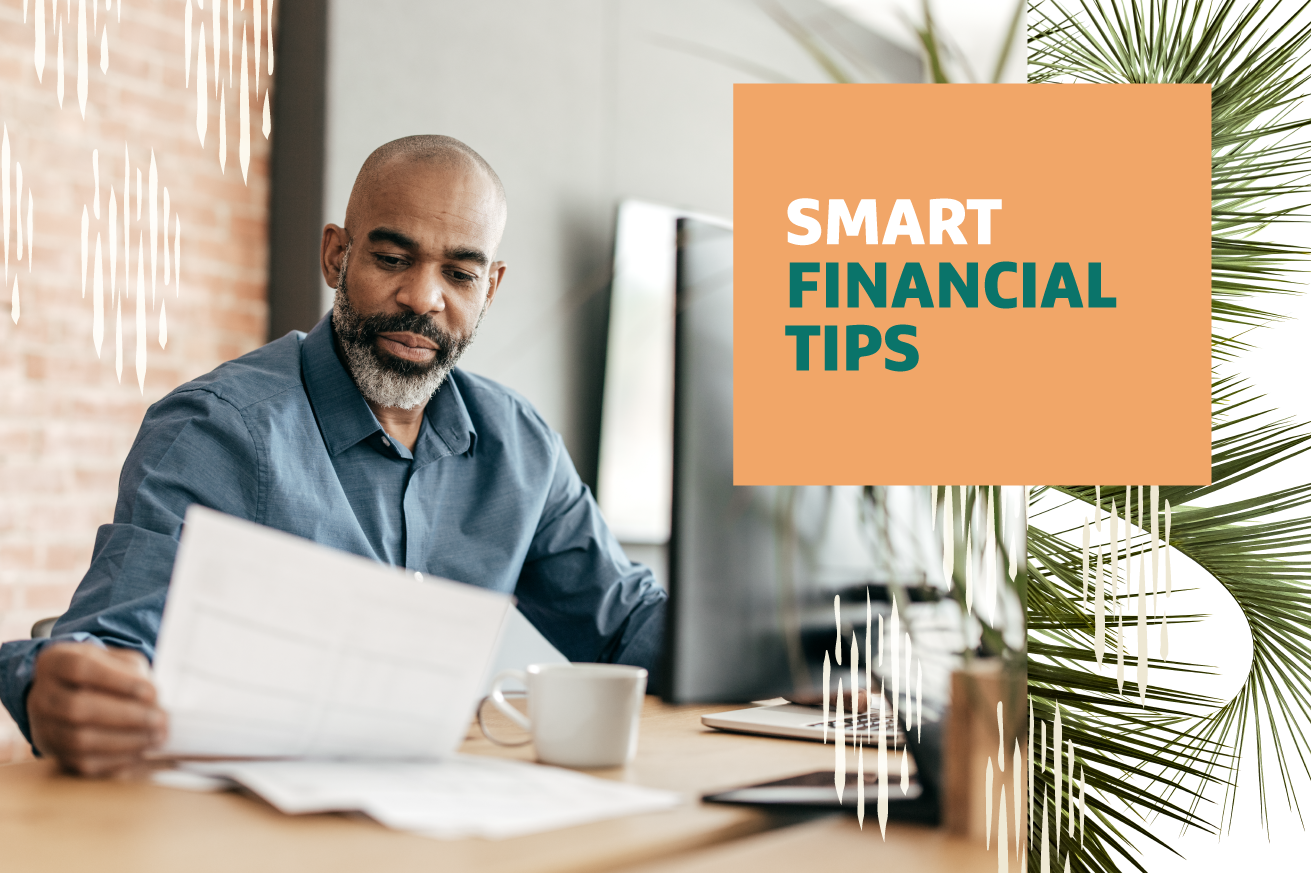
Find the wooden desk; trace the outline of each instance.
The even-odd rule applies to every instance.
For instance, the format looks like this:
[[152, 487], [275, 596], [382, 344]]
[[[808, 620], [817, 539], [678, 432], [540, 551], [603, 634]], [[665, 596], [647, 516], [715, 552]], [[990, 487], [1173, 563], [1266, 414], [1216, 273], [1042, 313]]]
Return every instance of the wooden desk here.
[[[45, 761], [0, 767], [0, 854], [3, 870], [74, 870], [92, 863], [99, 873], [174, 873], [178, 871], [289, 871], [433, 870], [495, 872], [620, 870], [648, 863], [693, 864], [706, 848], [757, 835], [783, 822], [757, 809], [698, 803], [700, 793], [832, 767], [833, 746], [728, 734], [704, 729], [698, 720], [703, 713], [723, 710], [722, 706], [668, 707], [648, 697], [637, 759], [630, 767], [594, 772], [599, 776], [685, 792], [689, 802], [677, 809], [500, 841], [477, 840], [441, 841], [388, 830], [359, 815], [284, 816], [254, 797], [232, 793], [203, 794], [155, 786], [141, 780], [92, 781], [61, 775]], [[474, 725], [461, 751], [531, 760], [531, 747], [508, 749], [490, 744]], [[822, 853], [795, 868], [754, 865], [752, 870], [802, 870], [817, 857], [837, 860], [830, 834], [811, 825], [799, 832], [823, 842]], [[523, 735], [488, 706], [488, 727], [508, 739]], [[859, 859], [874, 847], [867, 839], [850, 840], [841, 844]], [[759, 844], [749, 840], [742, 844], [749, 856]], [[858, 838], [870, 838], [870, 818]], [[843, 820], [835, 820], [836, 834], [843, 834]], [[910, 844], [923, 841], [910, 829]]]

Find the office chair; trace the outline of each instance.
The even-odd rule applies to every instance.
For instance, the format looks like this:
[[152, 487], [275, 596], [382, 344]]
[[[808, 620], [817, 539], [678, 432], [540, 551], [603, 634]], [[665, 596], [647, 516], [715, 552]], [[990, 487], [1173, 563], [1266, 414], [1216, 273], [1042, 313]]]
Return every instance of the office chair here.
[[34, 624], [31, 629], [31, 639], [38, 639], [49, 638], [53, 627], [60, 616], [54, 616], [41, 619]]

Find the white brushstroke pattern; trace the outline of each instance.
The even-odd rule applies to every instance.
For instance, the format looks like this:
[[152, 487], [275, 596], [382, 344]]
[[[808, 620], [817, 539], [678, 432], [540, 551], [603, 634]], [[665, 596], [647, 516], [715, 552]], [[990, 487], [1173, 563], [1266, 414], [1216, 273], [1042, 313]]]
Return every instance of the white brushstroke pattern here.
[[153, 308], [156, 297], [156, 291], [158, 272], [159, 225], [158, 180], [156, 161], [154, 152], [151, 148], [148, 176], [148, 225], [150, 236], [151, 302]]
[[1000, 788], [999, 805], [998, 836], [998, 873], [1008, 873], [1009, 867], [1008, 836], [1006, 801], [1006, 791], [1004, 783]]
[[14, 324], [18, 324], [21, 313], [20, 299], [18, 281], [18, 277], [15, 276], [11, 298], [11, 318]]
[[[872, 607], [869, 589], [867, 588], [866, 622], [865, 633], [865, 684], [867, 708], [867, 714], [872, 716], [872, 700], [871, 696], [873, 687], [872, 633]], [[871, 740], [873, 727], [872, 718], [868, 718], [867, 735]]]
[[100, 233], [97, 233], [96, 239], [93, 284], [93, 315], [92, 336], [98, 360], [101, 356], [104, 334], [104, 298], [103, 265]]
[[57, 29], [56, 76], [56, 90], [58, 105], [62, 108], [64, 93], [64, 57], [62, 36], [63, 34], [63, 23], [59, 21]]
[[1005, 772], [1004, 731], [1004, 706], [1003, 702], [999, 700], [996, 708], [997, 722], [999, 737], [998, 765], [1001, 772]]
[[841, 611], [840, 596], [835, 594], [833, 604], [834, 608], [835, 628], [835, 636], [834, 655], [837, 666], [842, 666]]
[[1081, 552], [1082, 562], [1081, 578], [1082, 582], [1082, 600], [1086, 603], [1088, 599], [1090, 563], [1090, 522], [1086, 517], [1082, 531], [1082, 548]]
[[116, 300], [117, 233], [117, 208], [116, 195], [112, 184], [108, 204], [108, 239], [110, 287], [110, 301]]
[[986, 485], [985, 498], [985, 538], [983, 555], [984, 563], [984, 600], [989, 620], [995, 624], [997, 616], [996, 532], [994, 498], [994, 488]]
[[893, 724], [897, 722], [899, 707], [899, 688], [900, 672], [899, 668], [900, 640], [900, 621], [897, 600], [893, 596], [892, 601], [892, 613], [890, 623], [890, 654], [891, 658], [890, 671], [892, 682], [892, 710]]
[[1064, 747], [1062, 734], [1063, 728], [1060, 704], [1057, 702], [1054, 722], [1052, 747], [1053, 753], [1054, 776], [1053, 783], [1055, 787], [1055, 814], [1056, 820], [1055, 825], [1058, 832], [1060, 825], [1060, 794], [1062, 778], [1062, 768]]
[[1124, 661], [1125, 651], [1123, 621], [1123, 606], [1117, 599], [1116, 605], [1117, 629], [1116, 637], [1117, 657], [1117, 688], [1119, 694], [1123, 694], [1124, 674]]
[[1014, 810], [1015, 844], [1015, 850], [1018, 858], [1021, 850], [1021, 831], [1020, 824], [1022, 817], [1022, 799], [1023, 795], [1021, 781], [1022, 766], [1021, 749], [1017, 736], [1014, 742], [1014, 747], [1012, 761], [1012, 778]]
[[972, 544], [971, 518], [962, 513], [962, 520], [965, 530], [964, 572], [965, 580], [965, 595], [967, 614], [973, 615], [974, 585], [973, 571], [974, 567]]
[[1140, 706], [1145, 706], [1145, 699], [1148, 683], [1149, 660], [1148, 655], [1148, 628], [1146, 614], [1147, 599], [1146, 576], [1146, 553], [1142, 552], [1140, 556], [1138, 596], [1137, 635], [1137, 673], [1138, 695]]
[[255, 93], [258, 97], [260, 82], [260, 66], [262, 43], [262, 29], [263, 25], [261, 4], [261, 0], [254, 0], [253, 9], [253, 62], [255, 77]]
[[239, 105], [239, 132], [238, 155], [243, 178], [243, 183], [248, 184], [248, 173], [250, 157], [249, 79], [248, 70], [245, 26], [243, 23], [242, 36]]
[[989, 757], [986, 764], [985, 775], [985, 822], [986, 848], [990, 849], [991, 843], [993, 812], [993, 792], [994, 774], [993, 759]]
[[16, 236], [16, 248], [17, 260], [21, 262], [23, 258], [24, 243], [23, 236], [22, 207], [24, 186], [23, 181], [22, 163], [15, 161], [15, 187], [14, 220]]
[[128, 146], [125, 140], [124, 163], [123, 225], [122, 230], [123, 234], [125, 279], [124, 293], [130, 296], [131, 271], [130, 264], [130, 186], [131, 176]]
[[271, 131], [271, 118], [269, 102], [269, 90], [266, 88], [264, 95], [262, 115], [262, 132], [265, 139], [269, 138]]
[[953, 499], [951, 486], [946, 486], [944, 490], [943, 517], [944, 522], [943, 533], [943, 570], [945, 583], [951, 586], [954, 574], [954, 562], [955, 558], [954, 539]]
[[190, 79], [192, 48], [193, 18], [193, 11], [192, 0], [187, 0], [184, 15], [184, 41], [185, 63], [185, 76], [184, 81], [185, 87], [190, 88]]
[[146, 339], [147, 331], [145, 306], [144, 249], [144, 235], [139, 233], [139, 240], [137, 258], [136, 305], [136, 313], [135, 366], [141, 394], [144, 395], [144, 384], [147, 362], [147, 350]]
[[273, 76], [274, 68], [273, 26], [274, 14], [274, 0], [269, 0], [267, 12], [267, 25], [266, 29], [267, 47], [267, 72], [269, 76]]
[[170, 251], [168, 235], [168, 229], [170, 221], [170, 211], [171, 207], [168, 188], [164, 186], [162, 192], [163, 198], [162, 209], [162, 220], [161, 225], [162, 231], [163, 267], [164, 280], [163, 284], [167, 287], [170, 283], [171, 265]]
[[1101, 495], [1100, 497], [1101, 486], [1097, 485], [1095, 488], [1095, 527], [1098, 532], [1101, 532]]
[[228, 0], [227, 27], [228, 31], [227, 35], [229, 70], [229, 78], [228, 87], [233, 87], [234, 83], [233, 73], [234, 65], [234, 25], [233, 4], [232, 0]]
[[859, 828], [863, 831], [863, 822], [865, 811], [864, 775], [863, 754], [863, 746], [857, 750], [857, 815]]
[[1172, 588], [1170, 549], [1171, 508], [1169, 500], [1165, 500], [1164, 562], [1165, 586], [1165, 604], [1161, 611], [1160, 656], [1162, 660], [1168, 660], [1169, 656], [1168, 627], [1168, 606]]
[[1040, 860], [1039, 868], [1041, 873], [1050, 873], [1050, 859], [1048, 813], [1048, 795], [1044, 789], [1041, 829]]
[[1103, 566], [1103, 553], [1099, 544], [1095, 562], [1094, 585], [1094, 651], [1096, 663], [1100, 666], [1103, 662], [1104, 652], [1105, 617], [1106, 613]]
[[[905, 675], [906, 717], [907, 733], [913, 721], [913, 704], [911, 679], [912, 655], [912, 640], [908, 631], [906, 635], [905, 668]], [[903, 791], [905, 788], [905, 776], [903, 767]]]
[[46, 39], [44, 17], [44, 0], [37, 0], [35, 11], [35, 30], [34, 65], [39, 84], [42, 81], [46, 58]]
[[206, 139], [208, 116], [207, 102], [208, 98], [206, 64], [204, 22], [200, 26], [200, 32], [199, 49], [197, 57], [197, 104], [196, 127], [200, 145], [204, 148]]
[[923, 676], [922, 661], [917, 661], [916, 705], [916, 715], [917, 741], [922, 740], [923, 708]]
[[1029, 843], [1031, 844], [1033, 835], [1034, 781], [1034, 759], [1035, 725], [1033, 706], [1031, 697], [1029, 703], [1029, 721], [1027, 738], [1028, 748], [1027, 770], [1028, 802], [1028, 814], [1027, 818]]
[[87, 43], [87, 28], [85, 4], [85, 0], [78, 0], [77, 45], [77, 90], [78, 100], [81, 117], [85, 119], [86, 104], [89, 75]]
[[830, 664], [829, 653], [825, 649], [823, 665], [823, 742], [827, 744], [827, 738], [830, 706], [829, 704], [830, 682]]
[[855, 732], [855, 717], [859, 712], [859, 652], [857, 636], [853, 631], [851, 643], [850, 658], [850, 689], [852, 697], [851, 706], [851, 713], [853, 717], [853, 732]]
[[839, 675], [837, 682], [837, 690], [835, 704], [835, 767], [834, 771], [835, 787], [839, 803], [841, 805], [845, 784], [845, 774], [846, 770], [845, 753], [846, 740], [845, 733], [842, 680]]
[[1071, 741], [1067, 741], [1068, 753], [1066, 771], [1067, 775], [1068, 817], [1068, 835], [1072, 836], [1074, 832], [1075, 814], [1075, 787], [1074, 778], [1075, 744]]
[[[3, 229], [4, 239], [3, 243], [5, 274], [7, 278], [9, 263], [11, 199], [10, 152], [10, 147], [6, 123], [3, 127], [3, 134], [0, 138], [0, 207], [3, 211]], [[85, 297], [85, 276], [84, 274], [83, 291]]]
[[220, 0], [212, 0], [212, 25], [211, 30], [213, 55], [212, 56], [214, 79], [215, 97], [219, 95], [220, 79], [220, 63], [219, 54], [221, 46], [220, 13]]
[[1080, 770], [1079, 823], [1080, 846], [1082, 849], [1084, 842], [1085, 827], [1086, 817], [1086, 786], [1085, 769], [1081, 765]]
[[1159, 547], [1158, 533], [1159, 529], [1159, 502], [1160, 498], [1158, 485], [1151, 485], [1150, 490], [1150, 524], [1152, 567], [1151, 573], [1153, 600], [1153, 612], [1156, 612], [1158, 589]]
[[221, 172], [225, 174], [226, 168], [226, 155], [227, 151], [226, 128], [226, 109], [225, 102], [226, 94], [225, 89], [221, 89], [220, 94], [218, 140], [218, 155]]
[[[1020, 550], [1027, 531], [1018, 529], [1008, 537], [1008, 575], [1011, 582], [1015, 582], [1018, 570]], [[1002, 518], [1010, 518], [1009, 514], [1005, 514]], [[1005, 499], [1002, 506], [1005, 513]]]
[[885, 696], [881, 688], [878, 697], [879, 703], [878, 759], [877, 766], [877, 811], [882, 838], [886, 841], [886, 826], [888, 815], [888, 801], [887, 740], [887, 732], [882, 727], [885, 716]]

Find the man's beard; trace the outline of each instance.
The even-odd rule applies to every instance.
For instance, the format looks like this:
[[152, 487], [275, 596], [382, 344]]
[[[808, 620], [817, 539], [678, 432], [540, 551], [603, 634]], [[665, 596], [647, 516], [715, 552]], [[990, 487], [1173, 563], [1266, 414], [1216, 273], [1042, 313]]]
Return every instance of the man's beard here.
[[[384, 407], [411, 409], [428, 401], [439, 388], [473, 340], [482, 317], [467, 336], [458, 337], [437, 327], [425, 316], [410, 311], [362, 316], [350, 303], [345, 278], [350, 249], [349, 244], [343, 256], [333, 307], [333, 327], [351, 375], [361, 393], [367, 400]], [[376, 346], [379, 333], [408, 332], [430, 339], [437, 346], [434, 357], [426, 362], [409, 361], [382, 351]]]

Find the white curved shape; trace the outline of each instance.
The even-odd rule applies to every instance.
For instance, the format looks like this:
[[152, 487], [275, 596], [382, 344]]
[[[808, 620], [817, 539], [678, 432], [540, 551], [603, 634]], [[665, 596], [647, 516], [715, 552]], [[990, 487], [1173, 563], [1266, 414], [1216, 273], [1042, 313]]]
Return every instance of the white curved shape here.
[[842, 680], [840, 676], [838, 677], [835, 711], [835, 767], [834, 772], [835, 786], [839, 803], [841, 805], [845, 784], [845, 775], [846, 771], [845, 754], [846, 745], [843, 701]]
[[21, 313], [19, 289], [18, 284], [18, 277], [15, 276], [11, 298], [11, 318], [15, 326], [19, 321]]
[[86, 105], [89, 73], [88, 64], [87, 39], [87, 28], [85, 4], [85, 0], [78, 0], [77, 43], [77, 88], [78, 100], [81, 117], [85, 119]]
[[147, 331], [145, 303], [144, 254], [144, 234], [139, 232], [139, 239], [137, 259], [136, 310], [135, 368], [138, 380], [140, 393], [144, 396], [144, 382], [147, 364], [147, 354], [146, 341]]
[[16, 244], [17, 260], [21, 262], [23, 258], [23, 225], [22, 221], [23, 183], [22, 163], [15, 161], [15, 184], [14, 188], [15, 194], [14, 217], [16, 236]]
[[226, 96], [225, 89], [220, 89], [220, 95], [219, 118], [218, 141], [218, 156], [221, 172], [225, 173], [227, 147], [226, 134], [226, 113], [225, 100]]
[[253, 0], [253, 62], [255, 78], [255, 92], [258, 97], [259, 93], [263, 22], [261, 0]]
[[266, 87], [264, 94], [262, 117], [262, 132], [265, 139], [269, 138], [271, 131], [271, 118], [269, 102], [269, 91]]
[[274, 13], [274, 0], [269, 0], [267, 15], [267, 26], [266, 30], [268, 43], [267, 48], [267, 71], [270, 77], [274, 71], [273, 23]]
[[108, 239], [110, 287], [110, 301], [116, 300], [117, 234], [117, 205], [115, 192], [112, 184], [108, 205]]
[[834, 651], [835, 661], [838, 666], [842, 665], [841, 619], [840, 612], [840, 596], [835, 594], [833, 604], [834, 608], [835, 628], [835, 642]]
[[168, 188], [164, 186], [162, 192], [162, 238], [164, 286], [166, 287], [170, 284], [171, 264], [168, 230], [170, 222], [170, 210], [171, 206]]
[[220, 61], [219, 57], [221, 40], [220, 21], [220, 0], [212, 0], [212, 23], [211, 32], [213, 53], [212, 58], [214, 78], [215, 97], [219, 95], [220, 81]]
[[242, 36], [240, 80], [239, 113], [239, 131], [238, 154], [244, 184], [248, 184], [248, 172], [250, 156], [249, 80], [245, 25], [243, 24]]
[[990, 850], [991, 843], [993, 812], [993, 792], [994, 774], [993, 759], [989, 757], [986, 764], [985, 775], [985, 846]]

